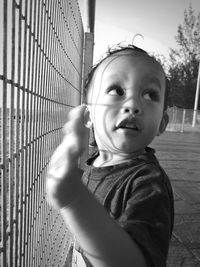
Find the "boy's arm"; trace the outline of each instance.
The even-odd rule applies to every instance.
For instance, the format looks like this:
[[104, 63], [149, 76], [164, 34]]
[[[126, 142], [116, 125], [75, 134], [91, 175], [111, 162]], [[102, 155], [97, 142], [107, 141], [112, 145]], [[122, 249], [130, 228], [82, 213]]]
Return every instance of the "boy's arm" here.
[[61, 209], [61, 213], [70, 231], [75, 235], [76, 239], [81, 246], [86, 256], [93, 266], [97, 267], [101, 266], [112, 267], [123, 267], [121, 266], [131, 267], [135, 266], [140, 267], [146, 266], [143, 254], [138, 246], [122, 228], [111, 218], [107, 212], [94, 198], [84, 185], [80, 183], [77, 187], [79, 195], [71, 204]]
[[98, 267], [102, 266], [111, 267], [131, 266], [142, 267], [146, 266], [144, 257], [139, 247], [123, 229], [111, 218], [107, 212], [97, 201], [91, 194], [81, 181], [82, 172], [78, 168], [78, 158], [84, 150], [87, 144], [87, 139], [88, 129], [83, 125], [85, 106], [80, 106], [71, 113], [70, 118], [65, 128], [66, 134], [62, 144], [58, 148], [52, 158], [49, 170], [47, 174], [47, 191], [49, 200], [61, 213], [68, 227], [84, 251], [85, 255], [94, 267]]

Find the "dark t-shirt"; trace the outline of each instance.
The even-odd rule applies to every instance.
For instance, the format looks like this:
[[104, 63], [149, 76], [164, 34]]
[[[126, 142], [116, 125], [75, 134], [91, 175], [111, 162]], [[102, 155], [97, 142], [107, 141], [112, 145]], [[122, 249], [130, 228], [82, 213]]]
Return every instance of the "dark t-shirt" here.
[[146, 148], [146, 153], [131, 161], [117, 165], [97, 168], [91, 165], [98, 154], [94, 154], [88, 161], [83, 176], [83, 182], [95, 197], [105, 208], [113, 219], [115, 219], [120, 225], [131, 237], [139, 246], [143, 252], [148, 266], [165, 267], [166, 263], [170, 240], [172, 234], [174, 215], [174, 206], [173, 195], [171, 185], [168, 177], [159, 164], [154, 154], [154, 150], [150, 148]]

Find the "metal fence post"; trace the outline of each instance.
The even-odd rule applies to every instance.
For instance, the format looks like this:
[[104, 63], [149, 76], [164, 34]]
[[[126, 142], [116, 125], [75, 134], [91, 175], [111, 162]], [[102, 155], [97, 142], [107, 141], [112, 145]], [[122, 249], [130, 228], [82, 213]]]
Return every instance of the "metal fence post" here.
[[185, 120], [186, 111], [187, 110], [183, 109], [183, 114], [182, 119], [181, 130], [182, 134], [184, 132], [184, 128]]
[[[92, 66], [93, 62], [93, 56], [94, 38], [94, 34], [89, 32], [86, 32], [85, 35], [83, 60], [83, 75], [82, 86], [81, 103], [86, 103], [86, 96], [85, 85], [85, 81], [90, 70]], [[80, 159], [80, 166], [83, 170], [85, 162], [85, 161], [88, 157], [89, 151], [89, 135], [88, 138], [88, 148], [83, 154]]]
[[195, 100], [194, 107], [193, 118], [192, 127], [195, 127], [197, 115], [198, 105], [199, 100], [200, 88], [200, 61], [199, 63], [198, 74], [196, 88]]

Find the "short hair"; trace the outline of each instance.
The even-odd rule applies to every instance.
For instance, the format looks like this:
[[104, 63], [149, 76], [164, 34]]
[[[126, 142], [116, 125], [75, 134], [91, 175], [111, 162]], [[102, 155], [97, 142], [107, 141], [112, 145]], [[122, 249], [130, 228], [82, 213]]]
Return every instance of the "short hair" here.
[[149, 54], [149, 53], [142, 49], [134, 45], [130, 44], [125, 46], [120, 43], [112, 47], [109, 47], [104, 56], [94, 65], [93, 66], [89, 72], [85, 83], [85, 90], [86, 94], [89, 87], [93, 78], [94, 74], [96, 71], [99, 65], [103, 62], [108, 58], [114, 54], [118, 53], [122, 51], [128, 51], [128, 50], [136, 52], [144, 55], [154, 60], [160, 65], [162, 69], [165, 76], [165, 90], [164, 107], [164, 111], [166, 111], [168, 107], [168, 100], [170, 89], [169, 82], [166, 75], [164, 70], [162, 66], [159, 61], [155, 58], [156, 57]]

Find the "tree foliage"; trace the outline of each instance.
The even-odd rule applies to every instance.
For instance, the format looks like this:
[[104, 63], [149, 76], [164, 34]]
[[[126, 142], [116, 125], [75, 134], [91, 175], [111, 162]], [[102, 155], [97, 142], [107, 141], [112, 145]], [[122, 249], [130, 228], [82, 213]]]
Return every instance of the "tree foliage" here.
[[171, 90], [169, 105], [174, 106], [185, 108], [192, 109], [194, 105], [196, 87], [198, 72], [198, 67], [200, 59], [200, 12], [196, 17], [191, 5], [184, 13], [184, 19], [183, 24], [178, 26], [177, 34], [175, 37], [178, 47], [177, 49], [170, 49], [170, 55], [169, 53], [170, 60], [168, 68], [168, 77], [170, 82]]

